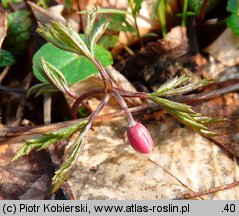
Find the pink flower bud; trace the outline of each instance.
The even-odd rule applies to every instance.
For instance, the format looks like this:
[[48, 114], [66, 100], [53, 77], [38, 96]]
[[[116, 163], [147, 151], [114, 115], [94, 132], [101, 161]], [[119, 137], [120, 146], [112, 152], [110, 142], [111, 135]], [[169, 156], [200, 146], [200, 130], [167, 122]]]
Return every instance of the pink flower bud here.
[[136, 122], [137, 123], [127, 129], [127, 133], [129, 141], [132, 147], [132, 148], [141, 153], [146, 154], [151, 152], [154, 144], [153, 143], [151, 136], [146, 128], [140, 123]]

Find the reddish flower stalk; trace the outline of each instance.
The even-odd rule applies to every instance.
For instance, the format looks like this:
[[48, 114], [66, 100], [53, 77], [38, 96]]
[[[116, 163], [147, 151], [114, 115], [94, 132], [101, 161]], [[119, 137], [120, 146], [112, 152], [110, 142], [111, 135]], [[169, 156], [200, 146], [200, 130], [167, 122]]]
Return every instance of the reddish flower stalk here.
[[80, 104], [81, 104], [85, 107], [92, 113], [92, 111], [91, 107], [87, 104], [84, 103], [84, 100], [89, 98], [98, 94], [102, 94], [106, 92], [105, 91], [103, 88], [95, 88], [97, 89], [93, 89], [88, 92], [87, 92], [83, 94], [75, 100], [75, 101], [71, 108], [71, 115], [72, 119], [76, 119], [77, 117], [77, 110]]
[[133, 149], [143, 154], [146, 154], [151, 152], [153, 147], [153, 142], [151, 136], [148, 131], [141, 123], [135, 122], [131, 113], [130, 112], [128, 107], [126, 103], [120, 94], [114, 91], [112, 91], [112, 92], [114, 96], [117, 100], [126, 114], [127, 119], [129, 124], [129, 127], [127, 131], [128, 138], [131, 145]]

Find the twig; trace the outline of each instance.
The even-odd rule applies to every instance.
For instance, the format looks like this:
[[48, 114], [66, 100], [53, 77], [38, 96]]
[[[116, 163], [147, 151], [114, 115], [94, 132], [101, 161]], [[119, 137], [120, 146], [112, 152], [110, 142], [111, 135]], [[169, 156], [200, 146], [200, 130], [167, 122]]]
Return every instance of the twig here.
[[51, 108], [52, 100], [52, 96], [46, 93], [45, 95], [44, 93], [44, 124], [50, 124], [51, 122]]
[[[36, 126], [26, 126], [16, 127], [9, 127], [1, 128], [0, 131], [0, 138], [8, 138], [23, 135], [23, 136], [28, 135], [39, 133], [42, 133], [50, 131], [60, 129], [58, 128], [66, 127], [74, 123], [80, 119], [76, 120], [73, 120], [46, 125]], [[104, 121], [114, 118], [121, 117], [125, 114], [123, 110], [108, 114], [100, 115], [97, 116], [94, 122], [95, 124], [99, 123], [103, 123], [101, 122]], [[148, 105], [143, 105], [145, 106], [141, 106], [130, 108], [129, 107], [130, 112], [134, 114], [138, 114], [150, 108], [150, 106]], [[154, 108], [158, 108], [160, 107], [154, 104]]]
[[25, 95], [26, 94], [26, 90], [18, 88], [7, 87], [7, 86], [0, 85], [0, 91], [3, 91], [4, 93], [13, 94], [18, 94]]
[[9, 66], [7, 66], [7, 68], [6, 66], [0, 75], [0, 84], [4, 78], [5, 78], [9, 71], [11, 67]]
[[204, 137], [207, 139], [217, 145], [226, 152], [232, 156], [237, 157], [235, 158], [239, 159], [239, 154], [238, 154], [226, 146], [225, 144], [218, 141], [213, 138], [209, 137]]
[[224, 190], [231, 189], [235, 187], [239, 186], [239, 181], [238, 181], [225, 185], [214, 187], [207, 190], [196, 192], [189, 194], [187, 193], [183, 195], [183, 198], [186, 199], [190, 199], [195, 198], [201, 196], [207, 195], [209, 194], [218, 192]]
[[[161, 168], [168, 174], [172, 177], [174, 178], [182, 185], [190, 191], [193, 193], [191, 194], [197, 193], [195, 192], [185, 184], [179, 179], [175, 176], [169, 171], [165, 168], [159, 164], [147, 157], [146, 156], [147, 159], [155, 164]], [[203, 198], [199, 196], [197, 197], [200, 197], [203, 201]]]
[[[24, 115], [24, 110], [27, 100], [26, 102], [26, 97], [23, 97], [21, 100], [21, 101], [17, 109], [16, 114], [16, 120], [10, 125], [13, 126], [19, 126], [21, 123], [22, 119]], [[23, 89], [23, 90], [27, 90], [29, 88], [33, 75], [31, 71], [25, 78], [22, 85]]]

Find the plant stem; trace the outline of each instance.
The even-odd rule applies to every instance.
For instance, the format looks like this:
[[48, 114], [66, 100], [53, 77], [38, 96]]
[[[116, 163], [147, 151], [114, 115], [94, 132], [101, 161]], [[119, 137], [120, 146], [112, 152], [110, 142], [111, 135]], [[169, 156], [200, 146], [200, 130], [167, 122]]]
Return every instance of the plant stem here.
[[87, 125], [85, 126], [88, 127], [90, 129], [95, 118], [105, 106], [109, 100], [110, 98], [110, 94], [106, 94], [102, 101], [100, 103], [94, 111], [94, 113], [93, 111], [89, 117], [88, 116], [89, 121]]
[[188, 0], [184, 0], [183, 10], [182, 21], [181, 25], [184, 27], [186, 26], [187, 12], [188, 4]]
[[[74, 103], [71, 108], [71, 115], [72, 119], [76, 119], [77, 117], [77, 110], [80, 104], [82, 104], [84, 100], [97, 94], [100, 94], [105, 93], [105, 89], [103, 88], [95, 88], [97, 89], [93, 89], [88, 92], [85, 93], [78, 97]], [[84, 105], [92, 114], [92, 109], [88, 106], [87, 108], [85, 103]]]
[[140, 43], [140, 47], [143, 48], [144, 47], [142, 39], [140, 34], [138, 25], [136, 16], [133, 16], [134, 22], [135, 23], [136, 33]]
[[161, 0], [159, 5], [158, 14], [160, 18], [160, 21], [162, 29], [162, 34], [164, 38], [167, 34], [166, 22], [165, 13], [165, 4], [164, 0]]
[[206, 12], [206, 8], [208, 1], [209, 0], [204, 0], [200, 11], [199, 19], [199, 23], [203, 23], [202, 22], [205, 16]]
[[143, 99], [149, 99], [150, 95], [148, 93], [142, 92], [133, 92], [125, 90], [118, 88], [115, 87], [114, 90], [123, 97], [133, 98], [135, 97]]
[[113, 88], [112, 82], [110, 77], [108, 73], [102, 65], [96, 58], [91, 58], [93, 59], [90, 59], [95, 65], [99, 71], [101, 76], [104, 83], [105, 89], [106, 92], [110, 92]]
[[100, 112], [105, 106], [109, 100], [110, 98], [110, 94], [106, 94], [104, 98], [97, 107], [91, 114], [88, 118], [88, 122], [87, 124], [81, 132], [81, 133], [77, 139], [75, 141], [70, 148], [74, 148], [74, 144], [78, 144], [80, 139], [83, 142], [79, 142], [82, 143], [79, 150], [78, 155], [79, 155], [82, 150], [84, 146], [83, 141], [84, 137], [85, 137], [91, 128], [94, 120]]
[[[117, 14], [128, 15], [132, 16], [132, 14], [128, 11], [119, 9], [107, 8], [98, 8], [97, 11], [97, 13], [102, 14]], [[86, 10], [83, 10], [76, 13], [82, 14], [86, 14]]]
[[129, 125], [130, 128], [132, 126], [135, 125], [135, 121], [126, 103], [121, 95], [115, 91], [112, 91], [113, 96], [114, 96], [119, 103], [122, 108], [126, 114], [126, 115]]

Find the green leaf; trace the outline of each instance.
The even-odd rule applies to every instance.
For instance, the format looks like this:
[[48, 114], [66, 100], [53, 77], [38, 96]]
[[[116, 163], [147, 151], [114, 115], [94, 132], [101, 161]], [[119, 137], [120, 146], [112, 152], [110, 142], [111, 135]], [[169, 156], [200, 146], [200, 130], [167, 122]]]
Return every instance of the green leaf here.
[[128, 32], [135, 33], [135, 30], [133, 26], [128, 23], [126, 19], [125, 14], [113, 14], [111, 17], [111, 21], [109, 25], [109, 29], [110, 29], [116, 32], [121, 32], [119, 31]]
[[95, 26], [94, 31], [93, 31], [90, 39], [91, 39], [89, 44], [89, 48], [92, 54], [93, 52], [94, 54], [94, 50], [97, 43], [102, 36], [105, 32], [110, 22], [111, 21], [107, 20], [105, 21], [100, 21], [98, 26]]
[[181, 85], [189, 79], [189, 76], [188, 76], [184, 74], [185, 75], [179, 76], [181, 77], [176, 77], [173, 79], [165, 83], [159, 87], [156, 91], [151, 94], [153, 95], [160, 96], [160, 95]]
[[97, 8], [96, 7], [89, 11], [87, 11], [87, 22], [85, 32], [85, 38], [87, 46], [91, 53], [94, 55], [94, 50], [96, 45], [98, 41], [102, 36], [105, 32], [108, 26], [110, 21], [101, 18], [97, 23], [95, 21], [97, 12]]
[[2, 0], [1, 2], [3, 7], [6, 8], [10, 5], [8, 4], [11, 4], [23, 2], [23, 0]]
[[50, 84], [46, 83], [41, 83], [37, 84], [31, 87], [27, 92], [26, 98], [27, 96], [28, 98], [31, 94], [35, 94], [35, 97], [42, 95], [47, 93], [48, 94], [54, 93], [59, 91], [59, 90], [55, 88], [55, 87]]
[[195, 84], [191, 83], [185, 86], [173, 89], [169, 89], [168, 91], [157, 94], [155, 95], [162, 97], [169, 97], [185, 94], [187, 93], [195, 90], [205, 86], [215, 81], [213, 80], [205, 80], [205, 79]]
[[4, 48], [8, 50], [12, 53], [15, 54], [19, 54], [25, 49], [27, 45], [27, 41], [29, 40], [30, 36], [30, 31], [31, 21], [28, 11], [19, 10], [17, 11], [9, 14], [8, 17], [8, 25], [7, 36], [4, 41], [3, 46]]
[[231, 29], [234, 34], [239, 35], [239, 15], [236, 13], [234, 13], [230, 15], [227, 19], [227, 26]]
[[73, 1], [71, 0], [64, 0], [64, 7], [67, 11], [68, 12], [74, 11], [73, 10]]
[[238, 0], [228, 0], [227, 5], [227, 11], [234, 13], [237, 13], [238, 15], [239, 11], [239, 5]]
[[84, 41], [76, 31], [69, 26], [67, 26], [57, 21], [52, 21], [48, 24], [43, 25], [39, 23], [39, 26], [36, 31], [39, 34], [46, 40], [54, 45], [59, 48], [67, 51], [75, 53], [79, 55], [83, 55], [89, 59], [93, 59], [93, 57], [91, 53], [86, 45]]
[[132, 12], [134, 13], [132, 14], [135, 14], [137, 16], [139, 14], [143, 0], [136, 0], [134, 8]]
[[[97, 8], [97, 13], [100, 14], [118, 14], [127, 15], [127, 14], [131, 16], [133, 15], [129, 12], [129, 11], [117, 9], [111, 8]], [[87, 14], [87, 10], [83, 10], [77, 13], [81, 14]]]
[[65, 159], [61, 166], [60, 166], [59, 170], [56, 171], [54, 176], [52, 179], [52, 186], [51, 193], [53, 193], [59, 189], [59, 188], [62, 184], [69, 176], [76, 162], [82, 148], [81, 147], [84, 141], [84, 139], [88, 131], [89, 127], [86, 125], [82, 130], [80, 134], [76, 140], [70, 146]]
[[98, 44], [99, 45], [105, 48], [106, 49], [114, 47], [115, 45], [118, 41], [118, 37], [115, 35], [104, 35], [100, 40]]
[[72, 169], [74, 166], [76, 162], [79, 155], [79, 151], [81, 150], [80, 146], [81, 147], [83, 140], [79, 140], [81, 141], [76, 144], [78, 145], [73, 145], [66, 157], [66, 158], [63, 163], [60, 167], [59, 170], [56, 171], [54, 176], [52, 180], [52, 184], [51, 193], [53, 193], [57, 191], [65, 180], [68, 178], [71, 173]]
[[195, 111], [192, 110], [192, 107], [186, 104], [176, 102], [168, 100], [163, 98], [157, 97], [151, 97], [151, 99], [155, 102], [159, 104], [165, 108], [167, 108], [171, 110], [176, 110], [182, 112], [193, 114], [195, 114]]
[[[35, 63], [40, 64], [40, 59], [42, 55], [45, 60], [62, 72], [68, 84], [76, 83], [78, 81], [86, 79], [91, 76], [98, 73], [97, 69], [86, 57], [82, 56], [62, 50], [49, 43], [47, 43], [40, 48], [33, 58], [34, 63], [33, 68], [34, 73], [39, 81], [47, 83], [47, 82], [37, 69]], [[102, 63], [104, 67], [113, 63], [112, 57], [110, 52], [99, 46], [96, 46], [95, 55], [98, 60]]]
[[37, 0], [36, 4], [39, 6], [40, 6], [44, 8], [48, 8], [49, 6], [49, 0]]
[[[189, 5], [190, 9], [194, 10], [197, 16], [201, 15], [200, 14], [201, 8], [203, 4], [204, 0], [189, 0]], [[206, 7], [206, 13], [210, 11], [212, 9], [219, 3], [220, 3], [220, 0], [208, 0]]]
[[30, 153], [30, 151], [34, 149], [41, 150], [48, 147], [48, 146], [61, 140], [70, 136], [71, 136], [71, 134], [80, 129], [84, 126], [86, 125], [87, 121], [86, 119], [83, 119], [67, 127], [62, 128], [56, 131], [51, 132], [43, 134], [42, 136], [35, 138], [26, 140], [26, 142], [18, 151], [12, 160], [13, 161], [14, 161], [21, 157]]
[[[95, 21], [97, 12], [97, 8], [95, 6], [92, 10], [88, 10], [86, 11], [87, 15], [86, 26], [84, 31], [85, 35], [86, 43], [89, 44], [92, 33], [95, 25]], [[90, 47], [88, 44], [88, 48]]]
[[64, 93], [71, 91], [63, 74], [56, 68], [48, 62], [42, 57], [41, 58], [41, 64], [37, 64], [36, 62], [36, 67], [37, 69], [46, 80], [54, 86]]
[[0, 67], [4, 67], [9, 66], [15, 63], [15, 59], [13, 55], [9, 52], [3, 49], [1, 49], [0, 52]]
[[193, 110], [191, 106], [186, 104], [172, 101], [160, 97], [166, 97], [178, 95], [186, 93], [194, 90], [209, 84], [215, 80], [203, 80], [195, 84], [189, 84], [185, 86], [180, 87], [183, 83], [189, 79], [189, 76], [183, 75], [175, 78], [159, 87], [156, 91], [150, 94], [150, 99], [161, 106], [163, 108], [170, 114], [184, 124], [191, 128], [195, 131], [205, 136], [213, 136], [218, 134], [211, 131], [205, 126], [208, 124], [224, 121], [224, 119], [219, 119], [201, 116], [203, 115], [201, 113], [197, 113]]
[[[196, 13], [195, 12], [187, 11], [185, 13], [187, 17], [195, 17], [196, 15]], [[176, 16], [181, 17], [183, 16], [183, 13], [180, 13], [176, 14]]]
[[205, 136], [214, 136], [218, 134], [214, 132], [209, 130], [206, 126], [206, 124], [222, 121], [217, 119], [207, 117], [203, 117], [202, 114], [194, 112], [189, 105], [181, 103], [170, 101], [166, 99], [156, 97], [151, 95], [150, 99], [159, 104], [163, 108], [170, 114], [177, 119], [182, 123], [189, 127], [198, 133], [199, 133]]

